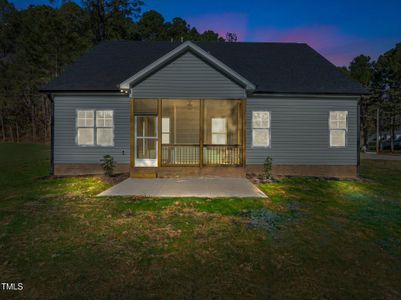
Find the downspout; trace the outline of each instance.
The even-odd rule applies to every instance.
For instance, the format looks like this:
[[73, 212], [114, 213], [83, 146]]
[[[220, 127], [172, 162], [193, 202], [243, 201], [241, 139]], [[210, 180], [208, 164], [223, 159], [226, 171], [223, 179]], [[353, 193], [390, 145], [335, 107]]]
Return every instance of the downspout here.
[[357, 110], [357, 175], [359, 178], [360, 174], [360, 104], [358, 101]]
[[54, 100], [52, 95], [50, 94], [47, 95], [50, 101], [51, 107], [51, 143], [50, 162], [51, 164], [50, 169], [50, 175], [53, 176], [54, 174]]

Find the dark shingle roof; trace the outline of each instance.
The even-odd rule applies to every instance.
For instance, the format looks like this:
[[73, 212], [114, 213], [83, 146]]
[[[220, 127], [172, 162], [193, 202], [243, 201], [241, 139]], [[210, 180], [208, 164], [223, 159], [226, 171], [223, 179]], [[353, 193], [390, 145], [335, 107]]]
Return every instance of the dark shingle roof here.
[[[255, 93], [302, 93], [325, 94], [363, 94], [367, 92], [360, 84], [350, 79], [337, 70], [335, 66], [306, 44], [292, 43], [234, 43], [212, 42], [194, 42], [199, 46], [257, 86]], [[67, 67], [64, 73], [44, 87], [42, 91], [119, 91], [119, 84], [142, 69], [178, 46], [180, 43], [162, 42], [112, 41], [101, 43], [89, 51], [73, 64]]]

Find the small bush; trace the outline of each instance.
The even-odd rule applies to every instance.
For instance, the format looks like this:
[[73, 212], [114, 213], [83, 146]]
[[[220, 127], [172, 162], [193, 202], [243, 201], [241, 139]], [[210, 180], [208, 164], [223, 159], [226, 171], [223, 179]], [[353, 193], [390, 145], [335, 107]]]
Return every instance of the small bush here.
[[106, 155], [99, 161], [101, 161], [101, 165], [104, 171], [104, 174], [107, 176], [111, 177], [113, 174], [114, 169], [115, 167], [115, 163], [114, 158], [110, 155]]
[[267, 156], [264, 163], [263, 170], [263, 174], [266, 179], [270, 179], [272, 174], [272, 158], [269, 156]]

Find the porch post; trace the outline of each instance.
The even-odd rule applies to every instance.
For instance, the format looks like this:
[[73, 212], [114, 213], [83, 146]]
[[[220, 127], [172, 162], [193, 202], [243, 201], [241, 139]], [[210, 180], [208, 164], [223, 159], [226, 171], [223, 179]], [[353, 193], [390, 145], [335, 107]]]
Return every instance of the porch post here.
[[157, 110], [158, 118], [158, 129], [157, 127], [158, 133], [158, 146], [157, 144], [158, 150], [158, 158], [157, 167], [161, 167], [162, 158], [161, 160], [162, 152], [162, 99], [158, 99], [158, 103], [157, 101], [158, 106]]
[[200, 102], [200, 124], [199, 143], [199, 165], [201, 169], [203, 166], [203, 149], [204, 137], [203, 139], [204, 133], [204, 99], [201, 99]]
[[132, 176], [133, 170], [134, 166], [135, 168], [134, 150], [135, 152], [134, 137], [134, 100], [132, 97], [130, 100], [130, 164], [131, 168], [130, 172]]
[[242, 99], [241, 103], [242, 109], [242, 166], [245, 167], [246, 165], [246, 133], [247, 129], [246, 124], [246, 99]]

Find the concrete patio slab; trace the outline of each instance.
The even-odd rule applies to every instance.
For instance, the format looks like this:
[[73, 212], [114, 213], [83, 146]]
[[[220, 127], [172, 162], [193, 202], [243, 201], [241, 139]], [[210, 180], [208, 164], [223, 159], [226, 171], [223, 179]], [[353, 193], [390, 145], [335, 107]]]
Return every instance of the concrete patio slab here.
[[202, 197], [206, 198], [229, 197], [247, 198], [248, 197], [266, 198], [266, 195], [248, 180], [245, 178], [204, 178], [195, 178], [175, 179], [171, 178], [143, 179], [139, 179], [129, 178], [122, 182], [99, 194], [98, 196], [136, 196], [159, 197]]

